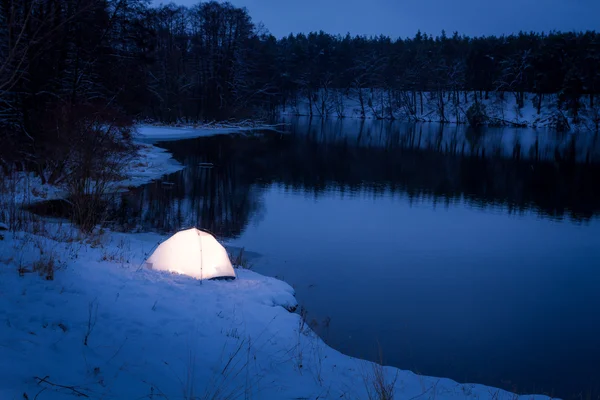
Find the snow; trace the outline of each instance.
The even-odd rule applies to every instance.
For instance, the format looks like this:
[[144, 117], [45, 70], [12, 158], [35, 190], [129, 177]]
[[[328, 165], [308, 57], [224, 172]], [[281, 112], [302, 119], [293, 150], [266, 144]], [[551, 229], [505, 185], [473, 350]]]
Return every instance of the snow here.
[[140, 141], [152, 142], [163, 141], [169, 141], [219, 135], [228, 135], [238, 133], [247, 133], [254, 130], [269, 129], [276, 129], [279, 125], [274, 125], [247, 123], [241, 123], [237, 124], [219, 124], [170, 126], [142, 124], [138, 125], [136, 138]]
[[[516, 97], [511, 92], [505, 92], [503, 99], [499, 93], [491, 92], [488, 99], [477, 100], [486, 106], [486, 112], [493, 122], [503, 125], [517, 124], [532, 127], [547, 127], [550, 123], [550, 117], [558, 111], [557, 106], [558, 102], [557, 95], [545, 95], [543, 99], [540, 114], [537, 113], [535, 102], [535, 93], [525, 93], [524, 108], [517, 107]], [[445, 94], [444, 103], [444, 118], [441, 117], [441, 111], [438, 105], [438, 97], [433, 93], [423, 92], [423, 110], [421, 111], [419, 95], [414, 110], [416, 114], [411, 114], [405, 99], [403, 104], [393, 103], [393, 117], [400, 120], [414, 120], [428, 122], [466, 123], [466, 112], [474, 102], [473, 94], [469, 92], [466, 103], [462, 91], [457, 106]], [[361, 107], [357, 90], [323, 90], [319, 90], [312, 105], [314, 116], [344, 117], [357, 118], [361, 116]], [[386, 91], [379, 89], [363, 89], [365, 117], [370, 120], [379, 117], [388, 118], [390, 102]], [[594, 130], [600, 114], [600, 110], [597, 105], [590, 107], [589, 99], [583, 97], [580, 102], [582, 106], [579, 123], [575, 124], [572, 117], [565, 114], [571, 126], [577, 130]], [[280, 109], [280, 115], [310, 116], [310, 104], [305, 96], [291, 99], [285, 108]]]
[[135, 186], [140, 186], [160, 177], [169, 174], [176, 172], [184, 168], [182, 164], [173, 159], [171, 154], [164, 149], [153, 145], [137, 141], [137, 145], [139, 146], [138, 155], [129, 165], [125, 171], [126, 179], [118, 183], [119, 187], [124, 188]]
[[142, 125], [138, 127], [138, 136], [140, 140], [163, 141], [170, 141], [183, 139], [194, 138], [217, 135], [225, 135], [240, 132], [248, 129], [240, 128], [205, 128], [183, 127], [170, 127], [147, 125]]
[[19, 205], [32, 203], [38, 201], [57, 199], [62, 198], [66, 195], [66, 191], [62, 188], [50, 185], [42, 185], [41, 179], [33, 173], [28, 173], [20, 171], [13, 173], [0, 182], [0, 209], [5, 208], [7, 204], [15, 204]]
[[[366, 399], [374, 377], [380, 371], [398, 398], [444, 399], [546, 399], [542, 396], [516, 396], [508, 392], [477, 384], [462, 384], [448, 379], [423, 376], [389, 367], [379, 369], [374, 364], [344, 355], [326, 345], [305, 323], [299, 315], [290, 311], [297, 306], [293, 289], [285, 282], [242, 269], [236, 269], [237, 280], [229, 281], [204, 281], [144, 268], [144, 261], [166, 237], [151, 233], [119, 233], [107, 231], [85, 237], [69, 224], [43, 220], [24, 228], [25, 232], [6, 232], [0, 243], [0, 361], [0, 399], [64, 399], [84, 395], [91, 399], [132, 399], [151, 398], [174, 399], [233, 399], [244, 398], [267, 399], [303, 398], [312, 399]], [[144, 148], [137, 163], [130, 168], [128, 184], [140, 184], [181, 166], [173, 162], [169, 154], [153, 146]], [[51, 280], [45, 279], [49, 272], [33, 272], [50, 264], [56, 268]]]
[[[165, 238], [152, 234], [121, 234], [108, 232], [91, 240], [69, 240], [56, 234], [68, 228], [47, 223], [45, 236], [21, 233], [9, 234], [0, 244], [0, 360], [11, 360], [0, 364], [0, 399], [22, 399], [25, 392], [30, 400], [43, 390], [39, 398], [50, 400], [66, 398], [77, 391], [95, 399], [136, 399], [153, 394], [159, 398], [179, 399], [202, 398], [255, 398], [270, 399], [293, 398], [366, 398], [364, 378], [372, 373], [372, 364], [345, 356], [325, 345], [302, 321], [299, 315], [287, 310], [296, 306], [293, 289], [284, 282], [240, 269], [234, 281], [199, 281], [183, 276], [147, 270], [139, 267], [156, 244]], [[514, 399], [510, 393], [475, 384], [460, 384], [447, 379], [426, 377], [388, 367], [383, 370], [389, 382], [396, 378], [396, 398], [410, 398], [421, 395], [425, 398], [450, 399], [478, 398]], [[29, 271], [20, 277], [17, 271], [19, 266], [28, 268], [41, 259], [48, 261], [51, 256], [60, 268], [51, 282]]]

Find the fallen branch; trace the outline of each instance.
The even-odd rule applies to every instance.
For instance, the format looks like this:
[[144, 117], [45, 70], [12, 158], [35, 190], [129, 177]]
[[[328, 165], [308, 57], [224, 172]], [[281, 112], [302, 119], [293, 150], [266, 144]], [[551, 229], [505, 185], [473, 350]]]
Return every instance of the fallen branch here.
[[88, 398], [90, 397], [86, 394], [76, 389], [75, 386], [59, 385], [61, 384], [54, 383], [48, 380], [49, 376], [45, 376], [44, 378], [34, 377], [37, 381], [38, 385], [44, 383], [54, 387], [70, 390], [76, 395], [80, 397], [83, 397]]
[[522, 123], [509, 121], [501, 118], [493, 117], [488, 117], [491, 119], [504, 124], [506, 125], [510, 125], [514, 127], [526, 127], [528, 126], [527, 123]]

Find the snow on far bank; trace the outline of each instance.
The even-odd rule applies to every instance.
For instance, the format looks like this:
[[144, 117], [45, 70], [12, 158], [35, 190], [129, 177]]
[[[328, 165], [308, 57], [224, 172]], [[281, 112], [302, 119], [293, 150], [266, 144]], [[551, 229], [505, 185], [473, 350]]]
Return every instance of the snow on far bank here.
[[246, 133], [253, 130], [268, 129], [276, 129], [275, 125], [256, 125], [249, 122], [238, 126], [221, 124], [219, 125], [185, 126], [171, 127], [173, 126], [141, 124], [137, 126], [134, 136], [134, 140], [139, 147], [138, 156], [131, 161], [125, 172], [127, 179], [118, 182], [117, 186], [122, 189], [133, 186], [139, 186], [147, 183], [164, 175], [176, 172], [184, 168], [181, 164], [174, 160], [169, 152], [153, 144], [157, 142], [172, 141], [219, 135], [226, 135], [238, 133]]
[[[418, 95], [413, 98], [412, 92], [399, 92], [395, 94], [397, 98], [390, 99], [390, 95], [383, 89], [362, 89], [363, 102], [362, 107], [358, 90], [323, 89], [313, 93], [314, 99], [310, 102], [304, 95], [291, 98], [285, 106], [280, 108], [280, 115], [311, 116], [311, 107], [313, 117], [328, 116], [334, 118], [339, 117], [360, 118], [363, 111], [366, 119], [389, 119], [392, 114], [395, 119], [428, 122], [467, 123], [467, 110], [476, 102], [472, 92], [466, 94], [462, 91], [457, 98], [446, 93], [441, 99], [436, 93], [423, 92], [423, 96]], [[502, 93], [492, 91], [487, 98], [478, 98], [478, 102], [484, 105], [490, 124], [506, 126], [524, 126], [536, 128], [553, 127], [556, 115], [564, 115], [572, 130], [595, 131], [600, 123], [600, 108], [598, 104], [591, 105], [588, 97], [582, 97], [580, 103], [579, 122], [575, 123], [573, 117], [558, 107], [558, 98], [556, 94], [545, 95], [542, 100], [539, 114], [537, 108], [537, 96], [533, 93], [524, 93], [524, 107], [518, 107], [515, 95], [509, 92]]]
[[[233, 281], [203, 281], [139, 268], [161, 238], [153, 234], [129, 234], [107, 233], [100, 237], [81, 241], [57, 238], [58, 228], [49, 223], [46, 237], [20, 233], [7, 235], [0, 245], [0, 359], [8, 361], [0, 364], [0, 399], [38, 398], [45, 400], [63, 399], [82, 394], [92, 399], [166, 398], [171, 399], [226, 399], [245, 398], [268, 399], [304, 398], [311, 399], [365, 399], [374, 374], [373, 364], [348, 357], [330, 348], [308, 328], [298, 314], [286, 310], [296, 305], [293, 289], [286, 283], [245, 270], [235, 270], [239, 278]], [[518, 399], [508, 392], [476, 384], [460, 384], [448, 379], [427, 377], [387, 367], [381, 370], [387, 383], [395, 381], [395, 398], [452, 399]], [[17, 273], [18, 269], [26, 271], [43, 259], [47, 264], [51, 258], [61, 267], [50, 282], [31, 272]], [[522, 399], [545, 398], [525, 395]]]
[[172, 141], [219, 135], [226, 135], [240, 133], [247, 133], [254, 130], [277, 129], [278, 125], [255, 124], [251, 122], [236, 125], [218, 124], [195, 126], [191, 125], [174, 127], [170, 126], [142, 124], [137, 126], [134, 139], [139, 148], [138, 155], [129, 164], [125, 172], [126, 179], [117, 183], [117, 190], [123, 190], [132, 186], [140, 186], [160, 177], [180, 170], [185, 167], [173, 159], [171, 154], [164, 149], [153, 145], [157, 142]]
[[258, 123], [247, 122], [236, 124], [221, 124], [193, 125], [171, 126], [142, 124], [137, 126], [137, 132], [136, 139], [142, 141], [148, 142], [169, 141], [202, 137], [220, 135], [225, 135], [239, 133], [246, 133], [253, 130], [276, 129], [278, 125], [270, 125]]
[[117, 183], [118, 187], [125, 188], [135, 186], [140, 186], [165, 175], [173, 173], [183, 169], [184, 166], [172, 158], [172, 154], [162, 148], [146, 143], [136, 142], [139, 147], [138, 154], [129, 164], [123, 174], [128, 178]]
[[154, 126], [152, 125], [142, 125], [137, 128], [138, 132], [137, 139], [145, 141], [150, 141], [154, 142], [159, 141], [169, 141], [194, 138], [209, 136], [230, 134], [250, 130], [246, 128], [205, 128], [183, 127]]

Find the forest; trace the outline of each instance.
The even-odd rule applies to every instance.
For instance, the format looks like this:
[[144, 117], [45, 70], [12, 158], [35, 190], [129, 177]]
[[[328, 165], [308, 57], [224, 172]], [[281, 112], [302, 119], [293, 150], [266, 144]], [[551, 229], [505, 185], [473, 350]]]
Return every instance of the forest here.
[[[330, 35], [321, 31], [275, 38], [263, 24], [253, 22], [247, 9], [216, 1], [200, 2], [192, 7], [170, 4], [154, 7], [146, 0], [0, 0], [0, 133], [3, 138], [0, 159], [3, 168], [18, 162], [43, 175], [44, 181], [54, 182], [64, 178], [70, 160], [87, 161], [100, 147], [119, 150], [130, 134], [133, 122], [149, 119], [164, 123], [261, 118], [292, 106], [301, 99], [308, 103], [310, 115], [342, 117], [343, 97], [353, 96], [359, 102], [359, 116], [364, 118], [368, 108], [375, 110], [373, 91], [382, 99], [377, 117], [395, 119], [394, 109], [403, 108], [402, 116], [417, 120], [425, 104], [432, 104], [444, 123], [448, 107], [469, 104], [464, 121], [476, 125], [487, 122], [482, 102], [493, 95], [514, 100], [519, 108], [531, 105], [540, 113], [544, 99], [552, 99], [555, 108], [575, 121], [583, 114], [593, 120], [598, 128], [600, 77], [600, 35], [595, 32], [526, 32], [505, 36], [467, 37], [459, 33], [432, 35], [417, 31], [413, 37], [403, 38]], [[101, 143], [91, 141], [89, 131], [101, 132]], [[73, 143], [80, 143], [83, 151], [72, 151]]]

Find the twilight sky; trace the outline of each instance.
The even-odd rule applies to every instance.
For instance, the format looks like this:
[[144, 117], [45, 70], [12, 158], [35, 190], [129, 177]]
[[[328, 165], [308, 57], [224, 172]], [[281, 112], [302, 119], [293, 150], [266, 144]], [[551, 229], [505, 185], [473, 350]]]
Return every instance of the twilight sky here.
[[[579, 30], [600, 30], [600, 0], [229, 0], [234, 5], [247, 8], [255, 23], [262, 21], [273, 35], [280, 37], [290, 33], [316, 31], [321, 30], [334, 34], [341, 33], [376, 35], [383, 34], [395, 37], [413, 36], [419, 30], [436, 35], [444, 28], [449, 36], [454, 31], [470, 35], [499, 34], [522, 31]], [[173, 0], [177, 4], [192, 5], [198, 3], [198, 0]], [[168, 3], [164, 0], [153, 0], [153, 4]]]

